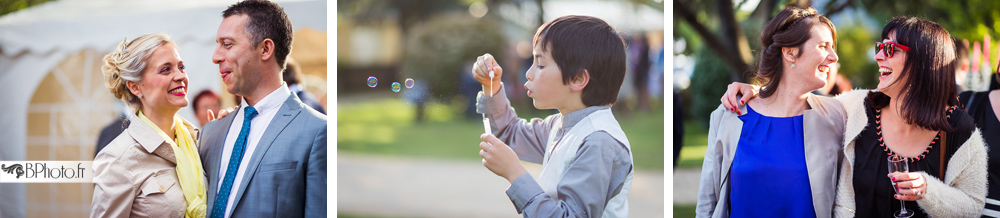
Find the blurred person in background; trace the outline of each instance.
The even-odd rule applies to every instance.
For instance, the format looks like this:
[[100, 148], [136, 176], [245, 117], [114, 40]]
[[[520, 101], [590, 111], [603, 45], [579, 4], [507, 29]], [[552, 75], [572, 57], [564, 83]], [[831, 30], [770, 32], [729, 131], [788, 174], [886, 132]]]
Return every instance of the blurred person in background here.
[[96, 146], [95, 147], [94, 158], [105, 147], [128, 127], [130, 123], [128, 119], [128, 113], [131, 113], [131, 110], [120, 101], [116, 101], [116, 107], [124, 109], [118, 112], [121, 114], [119, 114], [116, 119], [102, 129], [99, 134]]
[[283, 79], [290, 91], [298, 96], [301, 101], [315, 110], [325, 115], [325, 109], [320, 102], [314, 95], [307, 91], [305, 91], [305, 83], [303, 74], [301, 71], [301, 67], [298, 62], [289, 56], [287, 62], [285, 69], [282, 72]]
[[199, 121], [200, 126], [203, 126], [213, 119], [209, 114], [220, 111], [221, 107], [221, 100], [219, 96], [213, 91], [207, 89], [200, 92], [194, 97], [193, 104], [194, 105], [192, 108], [196, 117]]
[[[980, 92], [968, 91], [959, 94], [959, 102], [964, 105], [964, 109], [973, 119], [977, 127], [984, 133], [983, 138], [989, 148], [987, 152], [988, 157], [993, 158], [1000, 158], [1000, 148], [991, 148], [995, 145], [1000, 145], [1000, 134], [1000, 120], [996, 114], [1000, 114], [1000, 90], [992, 90]], [[1000, 161], [988, 161], [988, 185], [985, 208], [983, 210], [983, 217], [1000, 217], [1000, 184]], [[994, 73], [992, 83], [1000, 82], [1000, 78]], [[1000, 65], [998, 65], [998, 71], [1000, 71]]]
[[957, 86], [957, 91], [960, 93], [968, 90], [968, 83], [967, 83], [970, 70], [969, 50], [967, 44], [963, 42], [957, 38], [953, 38], [955, 46], [956, 56], [956, 69], [955, 74]]

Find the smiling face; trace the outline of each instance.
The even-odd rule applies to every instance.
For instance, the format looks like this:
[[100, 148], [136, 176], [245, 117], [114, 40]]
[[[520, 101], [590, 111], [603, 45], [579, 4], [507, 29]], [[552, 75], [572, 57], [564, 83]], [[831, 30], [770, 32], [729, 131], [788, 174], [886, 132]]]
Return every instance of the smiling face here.
[[570, 84], [564, 84], [562, 78], [562, 73], [549, 52], [543, 50], [540, 45], [536, 45], [533, 49], [534, 60], [532, 65], [525, 74], [528, 81], [524, 84], [528, 96], [532, 98], [534, 106], [539, 109], [557, 109], [565, 107], [567, 102], [572, 99], [572, 90]]
[[138, 82], [129, 82], [129, 87], [133, 94], [142, 94], [141, 102], [143, 110], [163, 110], [168, 111], [172, 110], [175, 112], [181, 108], [186, 106], [190, 103], [186, 97], [187, 91], [188, 77], [186, 73], [184, 64], [174, 44], [169, 43], [156, 48], [146, 61], [146, 67], [142, 72], [142, 79]]
[[[894, 52], [892, 57], [886, 57], [884, 52], [877, 52], [874, 58], [879, 66], [879, 82], [877, 89], [887, 95], [894, 97], [898, 95], [903, 85], [895, 83], [900, 82], [904, 82], [905, 80], [903, 72], [908, 53], [898, 48], [894, 48]], [[888, 39], [883, 39], [883, 43], [890, 42], [896, 42], [896, 31], [891, 31], [888, 35]]]
[[212, 58], [214, 63], [218, 64], [221, 76], [229, 93], [240, 96], [249, 96], [258, 85], [260, 81], [260, 70], [263, 66], [263, 62], [258, 52], [257, 45], [251, 41], [250, 37], [245, 33], [245, 26], [249, 18], [247, 15], [233, 15], [223, 19], [217, 33], [217, 46]]
[[805, 86], [805, 90], [814, 90], [819, 89], [826, 85], [828, 75], [831, 69], [831, 65], [837, 62], [839, 58], [834, 49], [834, 40], [830, 28], [825, 25], [817, 24], [810, 31], [810, 36], [809, 40], [802, 44], [799, 57], [794, 61], [795, 67], [787, 67], [791, 72], [785, 74], [783, 81], [797, 83]]

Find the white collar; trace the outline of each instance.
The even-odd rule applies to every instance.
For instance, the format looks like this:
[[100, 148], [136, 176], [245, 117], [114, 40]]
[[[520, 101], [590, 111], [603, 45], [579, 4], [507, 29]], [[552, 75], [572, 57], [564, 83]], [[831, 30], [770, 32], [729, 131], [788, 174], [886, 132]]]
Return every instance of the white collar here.
[[[254, 107], [258, 114], [262, 114], [279, 108], [283, 104], [286, 99], [291, 93], [287, 86], [283, 82], [282, 85], [277, 89], [273, 91], [259, 101], [257, 103]], [[249, 106], [246, 101], [245, 98], [241, 98], [240, 108], [244, 108]]]

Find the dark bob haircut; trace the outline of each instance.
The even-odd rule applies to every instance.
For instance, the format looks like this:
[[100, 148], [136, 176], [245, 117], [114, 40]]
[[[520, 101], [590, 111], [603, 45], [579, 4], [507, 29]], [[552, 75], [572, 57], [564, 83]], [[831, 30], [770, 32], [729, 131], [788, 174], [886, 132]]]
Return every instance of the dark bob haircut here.
[[624, 42], [615, 29], [602, 20], [595, 17], [570, 15], [557, 18], [544, 24], [538, 28], [533, 40], [533, 46], [540, 45], [542, 49], [552, 55], [553, 60], [561, 71], [563, 83], [568, 84], [574, 79], [582, 75], [585, 69], [589, 74], [590, 78], [589, 82], [582, 91], [581, 99], [585, 106], [609, 105], [616, 102], [619, 90], [623, 82], [626, 69], [626, 54]]
[[[903, 80], [897, 80], [889, 86], [902, 85], [900, 92], [906, 93], [906, 97], [901, 100], [901, 115], [908, 124], [913, 124], [929, 130], [955, 131], [947, 120], [947, 107], [956, 105], [957, 87], [955, 79], [956, 59], [955, 43], [949, 33], [937, 23], [931, 21], [913, 17], [900, 17], [891, 20], [885, 26], [881, 35], [882, 40], [888, 39], [890, 34], [895, 32], [896, 42], [909, 47], [903, 69], [899, 78]], [[884, 107], [889, 102], [876, 102], [876, 106]]]

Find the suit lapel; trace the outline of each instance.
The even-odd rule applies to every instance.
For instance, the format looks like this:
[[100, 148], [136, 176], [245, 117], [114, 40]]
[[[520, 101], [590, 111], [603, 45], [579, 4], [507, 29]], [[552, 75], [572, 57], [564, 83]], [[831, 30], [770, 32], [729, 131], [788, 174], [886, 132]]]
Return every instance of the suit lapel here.
[[202, 133], [214, 134], [216, 135], [210, 136], [202, 135], [206, 141], [201, 141], [198, 143], [206, 143], [199, 145], [204, 147], [205, 156], [203, 157], [204, 167], [208, 178], [207, 191], [207, 211], [211, 212], [218, 191], [219, 175], [222, 150], [225, 148], [225, 141], [228, 136], [228, 132], [234, 119], [236, 113], [233, 112], [217, 121], [220, 125], [212, 130], [204, 129]]
[[285, 128], [301, 111], [301, 101], [292, 93], [282, 105], [277, 113], [271, 120], [257, 144], [252, 156], [244, 173], [244, 176], [236, 194], [233, 204], [232, 210], [229, 212], [232, 214], [239, 204], [244, 193], [252, 179], [261, 161], [273, 143], [276, 138]]

